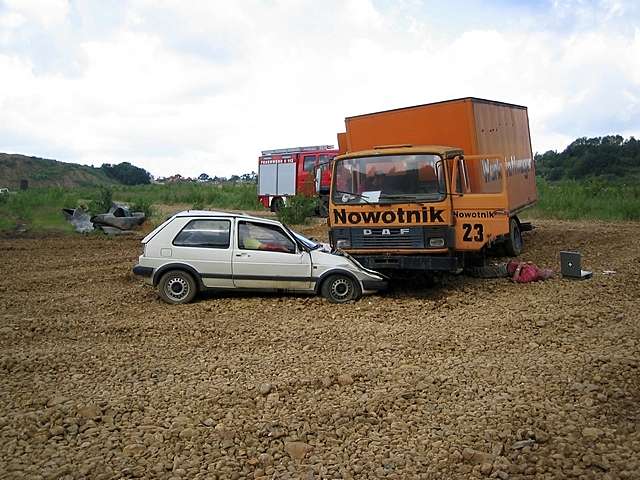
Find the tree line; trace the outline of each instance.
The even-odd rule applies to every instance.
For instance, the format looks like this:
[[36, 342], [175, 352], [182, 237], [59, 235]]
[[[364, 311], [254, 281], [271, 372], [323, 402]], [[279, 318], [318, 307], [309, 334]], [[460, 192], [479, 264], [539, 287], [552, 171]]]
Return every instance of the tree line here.
[[640, 178], [640, 141], [632, 137], [625, 140], [620, 134], [600, 137], [586, 138], [579, 138], [566, 147], [562, 152], [548, 151], [542, 154], [536, 153], [535, 158], [537, 175], [549, 181], [568, 179], [578, 180], [598, 177], [603, 179], [618, 180], [627, 177]]

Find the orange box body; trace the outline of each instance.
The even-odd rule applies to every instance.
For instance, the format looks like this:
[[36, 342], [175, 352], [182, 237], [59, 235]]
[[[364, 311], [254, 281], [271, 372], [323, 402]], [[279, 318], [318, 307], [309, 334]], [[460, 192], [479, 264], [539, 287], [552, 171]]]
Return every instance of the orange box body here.
[[[345, 118], [346, 132], [338, 134], [339, 154], [350, 153], [385, 145], [444, 145], [462, 149], [466, 155], [497, 155], [515, 164], [519, 161], [530, 166], [528, 175], [510, 175], [507, 185], [507, 203], [504, 207], [513, 213], [535, 202], [537, 198], [527, 107], [469, 97], [459, 99]], [[475, 170], [471, 169], [469, 176], [472, 191], [483, 191], [481, 162], [474, 162]]]

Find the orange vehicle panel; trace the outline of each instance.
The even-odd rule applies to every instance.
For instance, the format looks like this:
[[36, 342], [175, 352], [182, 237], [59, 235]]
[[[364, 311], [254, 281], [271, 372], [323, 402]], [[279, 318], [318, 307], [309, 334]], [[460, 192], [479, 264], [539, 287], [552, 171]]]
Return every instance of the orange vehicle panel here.
[[[497, 155], [506, 159], [508, 176], [506, 208], [513, 213], [537, 200], [534, 165], [530, 137], [527, 107], [469, 97], [460, 99], [362, 115], [345, 118], [346, 133], [337, 134], [341, 155], [346, 142], [346, 153], [370, 149], [386, 145], [426, 145], [435, 144], [461, 148], [466, 155]], [[484, 176], [482, 162], [475, 162], [469, 176], [471, 192], [490, 193], [492, 187]]]

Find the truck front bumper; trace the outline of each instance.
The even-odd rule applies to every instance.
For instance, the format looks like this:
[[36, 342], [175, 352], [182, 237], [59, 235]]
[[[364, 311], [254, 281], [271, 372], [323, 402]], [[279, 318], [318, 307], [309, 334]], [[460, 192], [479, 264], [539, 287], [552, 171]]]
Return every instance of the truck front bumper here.
[[426, 271], [439, 271], [456, 272], [460, 267], [460, 263], [458, 258], [449, 256], [419, 255], [352, 255], [355, 259], [365, 267], [374, 270], [403, 270]]

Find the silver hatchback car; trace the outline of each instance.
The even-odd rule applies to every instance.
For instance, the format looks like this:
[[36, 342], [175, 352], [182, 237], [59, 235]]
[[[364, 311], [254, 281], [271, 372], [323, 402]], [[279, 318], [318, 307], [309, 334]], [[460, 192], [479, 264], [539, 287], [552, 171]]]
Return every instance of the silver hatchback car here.
[[171, 217], [142, 240], [144, 250], [132, 272], [144, 278], [147, 283], [156, 287], [161, 298], [168, 303], [179, 304], [190, 302], [198, 292], [206, 289], [223, 290], [237, 289], [318, 293], [335, 303], [342, 303], [358, 299], [361, 295], [386, 288], [386, 279], [380, 274], [365, 268], [346, 253], [331, 252], [327, 245], [319, 244], [291, 230], [280, 222], [241, 214], [207, 211], [184, 211]]

